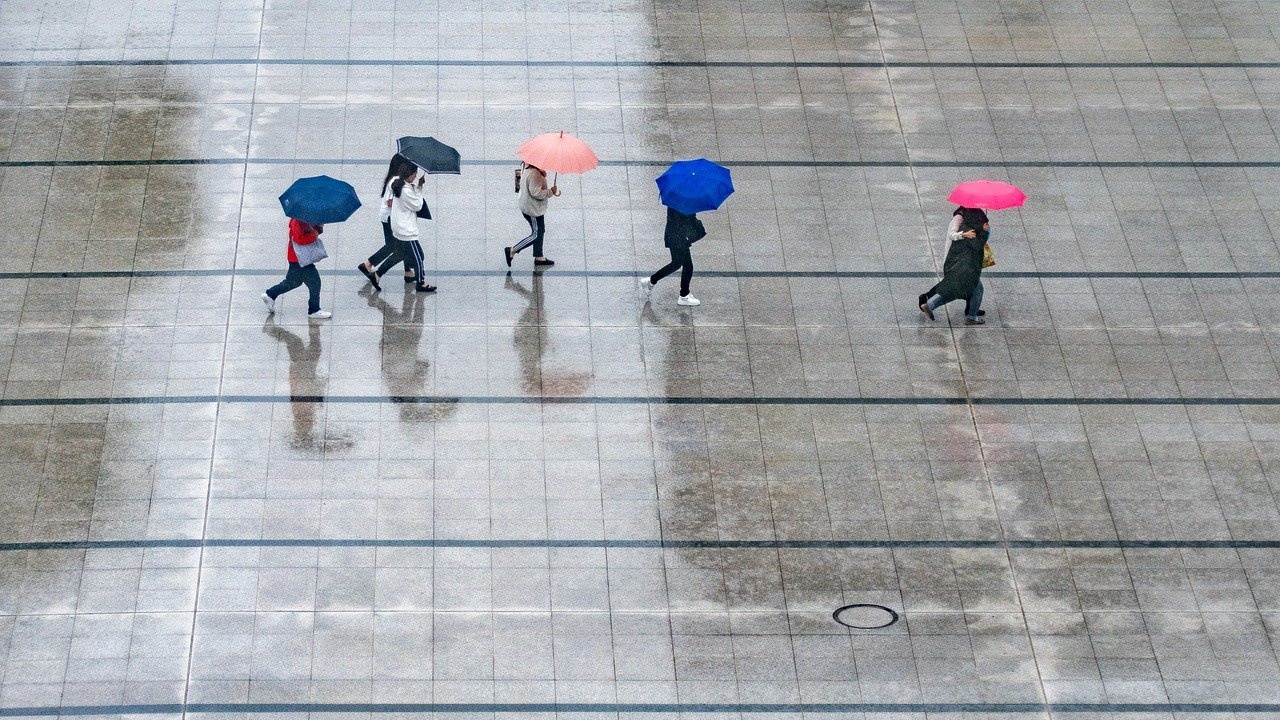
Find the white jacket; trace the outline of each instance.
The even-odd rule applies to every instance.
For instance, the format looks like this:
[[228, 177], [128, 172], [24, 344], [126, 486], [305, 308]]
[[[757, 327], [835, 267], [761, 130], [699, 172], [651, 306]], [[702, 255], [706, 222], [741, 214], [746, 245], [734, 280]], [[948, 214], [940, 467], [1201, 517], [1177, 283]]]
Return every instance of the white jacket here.
[[391, 214], [390, 218], [392, 234], [399, 240], [407, 242], [417, 240], [419, 235], [418, 220], [415, 213], [422, 208], [424, 201], [421, 191], [416, 184], [418, 176], [417, 174], [402, 186], [399, 198], [395, 197], [389, 183], [386, 195], [392, 199]]

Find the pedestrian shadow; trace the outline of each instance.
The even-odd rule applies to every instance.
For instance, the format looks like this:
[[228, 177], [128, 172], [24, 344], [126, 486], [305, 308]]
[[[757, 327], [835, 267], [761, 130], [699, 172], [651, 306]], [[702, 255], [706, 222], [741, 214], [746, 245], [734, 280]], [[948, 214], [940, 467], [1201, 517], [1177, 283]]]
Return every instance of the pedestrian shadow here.
[[269, 315], [262, 328], [265, 334], [285, 345], [289, 358], [290, 407], [293, 418], [293, 435], [291, 443], [295, 448], [327, 452], [349, 449], [355, 444], [350, 437], [342, 434], [331, 434], [322, 429], [317, 429], [316, 408], [323, 404], [329, 378], [319, 372], [319, 362], [323, 355], [323, 349], [321, 337], [322, 326], [316, 323], [308, 323], [308, 338], [306, 342], [295, 333], [276, 324], [274, 315]]
[[536, 271], [531, 274], [530, 289], [507, 273], [504, 288], [521, 296], [526, 300], [526, 306], [513, 327], [513, 343], [520, 372], [522, 389], [529, 395], [570, 396], [582, 395], [591, 384], [593, 377], [591, 373], [575, 372], [548, 372], [543, 367], [546, 354], [550, 348], [550, 341], [548, 337], [542, 272]]
[[369, 306], [378, 310], [383, 315], [379, 343], [379, 363], [387, 393], [393, 400], [402, 421], [409, 422], [435, 421], [451, 417], [457, 413], [456, 401], [433, 403], [416, 401], [426, 395], [431, 375], [431, 362], [419, 356], [419, 348], [424, 330], [425, 312], [424, 295], [407, 288], [398, 308], [370, 289], [362, 291]]

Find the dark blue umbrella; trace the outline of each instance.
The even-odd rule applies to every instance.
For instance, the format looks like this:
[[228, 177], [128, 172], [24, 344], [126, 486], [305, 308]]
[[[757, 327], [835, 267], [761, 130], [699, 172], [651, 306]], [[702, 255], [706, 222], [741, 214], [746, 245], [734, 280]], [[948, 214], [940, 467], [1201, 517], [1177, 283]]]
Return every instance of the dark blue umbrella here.
[[457, 150], [431, 137], [404, 136], [397, 140], [397, 151], [430, 174], [460, 174], [460, 155]]
[[679, 161], [671, 165], [657, 180], [662, 204], [679, 212], [690, 215], [700, 212], [717, 209], [734, 191], [729, 169], [702, 158], [697, 160]]
[[347, 183], [325, 175], [297, 179], [279, 198], [285, 215], [312, 224], [324, 224], [345, 221], [362, 205], [353, 187]]

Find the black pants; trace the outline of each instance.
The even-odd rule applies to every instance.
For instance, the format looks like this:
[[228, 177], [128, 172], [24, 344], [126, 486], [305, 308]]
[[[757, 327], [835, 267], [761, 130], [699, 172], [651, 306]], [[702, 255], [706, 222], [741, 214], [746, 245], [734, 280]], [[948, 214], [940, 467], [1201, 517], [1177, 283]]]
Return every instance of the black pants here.
[[527, 247], [532, 244], [535, 257], [543, 257], [543, 243], [545, 232], [545, 217], [541, 216], [535, 217], [522, 213], [524, 217], [529, 224], [532, 232], [527, 236], [515, 244], [512, 248], [512, 255], [517, 254]]
[[689, 246], [679, 248], [675, 247], [669, 248], [671, 256], [671, 262], [653, 274], [650, 278], [650, 283], [655, 284], [663, 278], [671, 274], [678, 269], [682, 269], [680, 295], [683, 297], [688, 295], [690, 291], [690, 284], [693, 273], [693, 265]]
[[281, 282], [267, 290], [266, 294], [273, 300], [285, 293], [305, 284], [309, 292], [308, 315], [320, 310], [321, 277], [315, 265], [311, 265], [304, 267], [295, 262], [290, 262], [286, 275]]
[[396, 256], [397, 250], [396, 245], [397, 241], [391, 231], [390, 225], [390, 221], [381, 222], [384, 240], [384, 245], [372, 255], [368, 259], [368, 263], [371, 268], [377, 268], [385, 261]]

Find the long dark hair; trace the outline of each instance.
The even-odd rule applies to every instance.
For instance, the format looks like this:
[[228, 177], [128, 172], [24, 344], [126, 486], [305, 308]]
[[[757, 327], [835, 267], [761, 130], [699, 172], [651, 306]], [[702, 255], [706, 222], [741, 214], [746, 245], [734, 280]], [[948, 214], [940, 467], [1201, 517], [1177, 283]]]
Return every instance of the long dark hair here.
[[405, 178], [415, 166], [408, 158], [397, 152], [391, 159], [389, 165], [387, 173], [382, 183], [379, 195], [385, 194], [388, 183], [397, 178]]

